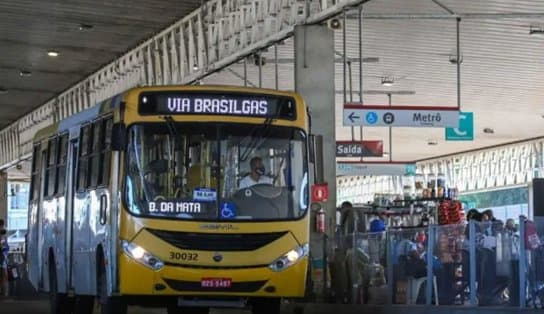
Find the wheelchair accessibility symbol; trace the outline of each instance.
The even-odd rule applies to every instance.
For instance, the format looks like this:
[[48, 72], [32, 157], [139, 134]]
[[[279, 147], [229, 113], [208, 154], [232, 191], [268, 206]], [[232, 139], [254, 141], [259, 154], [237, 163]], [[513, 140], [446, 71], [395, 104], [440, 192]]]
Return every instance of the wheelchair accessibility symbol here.
[[368, 112], [366, 115], [366, 121], [370, 124], [375, 124], [378, 120], [378, 115], [374, 112]]
[[220, 212], [220, 216], [225, 219], [234, 218], [236, 215], [236, 209], [234, 204], [232, 203], [226, 202], [222, 204]]

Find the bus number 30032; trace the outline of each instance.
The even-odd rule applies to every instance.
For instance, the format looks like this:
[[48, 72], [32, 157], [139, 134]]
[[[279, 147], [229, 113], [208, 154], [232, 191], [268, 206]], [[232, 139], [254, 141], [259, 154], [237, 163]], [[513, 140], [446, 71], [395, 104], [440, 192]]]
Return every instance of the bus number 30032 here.
[[194, 253], [184, 253], [174, 252], [170, 252], [170, 259], [173, 260], [193, 261], [198, 261], [198, 254]]

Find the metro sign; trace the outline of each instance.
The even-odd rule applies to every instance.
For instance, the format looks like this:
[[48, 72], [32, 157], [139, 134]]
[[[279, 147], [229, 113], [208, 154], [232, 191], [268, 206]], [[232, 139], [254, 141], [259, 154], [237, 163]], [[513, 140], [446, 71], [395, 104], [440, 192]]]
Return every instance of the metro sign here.
[[383, 157], [383, 141], [336, 141], [336, 157]]
[[455, 107], [405, 106], [369, 105], [354, 104], [344, 104], [343, 121], [343, 126], [389, 127], [428, 127], [439, 128], [452, 127], [457, 128], [459, 125], [459, 108]]

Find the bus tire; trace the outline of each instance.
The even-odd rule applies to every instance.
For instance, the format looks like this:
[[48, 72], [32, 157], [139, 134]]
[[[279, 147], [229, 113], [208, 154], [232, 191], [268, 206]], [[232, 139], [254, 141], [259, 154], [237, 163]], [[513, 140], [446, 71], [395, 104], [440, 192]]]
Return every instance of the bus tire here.
[[125, 300], [121, 297], [108, 296], [107, 281], [106, 271], [103, 259], [99, 259], [100, 270], [97, 277], [97, 295], [99, 310], [99, 314], [127, 314], [127, 304]]
[[280, 298], [258, 298], [253, 300], [252, 307], [252, 314], [280, 314], [280, 306], [281, 308]]
[[167, 313], [170, 314], [209, 314], [210, 310], [208, 307], [183, 307], [178, 306], [175, 304], [171, 304], [167, 306]]
[[49, 262], [49, 296], [50, 310], [50, 314], [69, 314], [73, 313], [73, 304], [67, 294], [58, 292], [58, 286], [55, 259], [50, 255]]
[[79, 295], [75, 297], [74, 304], [74, 314], [92, 314], [94, 309], [94, 300], [95, 300], [93, 296], [81, 295]]

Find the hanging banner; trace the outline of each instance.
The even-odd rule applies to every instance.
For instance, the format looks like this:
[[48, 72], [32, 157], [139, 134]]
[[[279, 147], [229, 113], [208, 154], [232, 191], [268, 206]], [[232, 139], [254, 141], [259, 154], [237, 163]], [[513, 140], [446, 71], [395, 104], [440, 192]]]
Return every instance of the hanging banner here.
[[336, 141], [336, 157], [383, 157], [383, 141]]
[[415, 175], [416, 169], [415, 163], [382, 163], [336, 163], [336, 176], [348, 176], [371, 175], [405, 176], [411, 175]]
[[454, 127], [459, 127], [459, 111], [457, 107], [437, 107], [415, 106], [397, 106], [377, 105], [345, 104], [343, 112], [343, 126], [386, 127], [433, 127], [437, 128]]

